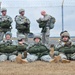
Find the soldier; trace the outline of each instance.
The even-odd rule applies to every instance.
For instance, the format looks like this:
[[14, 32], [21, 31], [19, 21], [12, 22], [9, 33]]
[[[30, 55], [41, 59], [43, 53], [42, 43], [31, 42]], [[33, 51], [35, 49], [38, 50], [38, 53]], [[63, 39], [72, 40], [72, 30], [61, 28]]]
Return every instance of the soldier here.
[[18, 55], [19, 53], [22, 54], [22, 58], [25, 58], [24, 53], [25, 52], [27, 51], [28, 43], [26, 43], [25, 39], [26, 39], [24, 35], [22, 34], [20, 34], [18, 38], [18, 47], [17, 45]]
[[55, 50], [59, 52], [59, 56], [60, 56], [62, 60], [67, 59], [71, 60], [75, 60], [75, 43], [74, 43], [70, 40], [70, 36], [68, 32], [67, 31], [63, 31], [60, 35], [61, 38], [59, 44], [57, 45]]
[[16, 26], [17, 31], [18, 29], [17, 36], [19, 36], [19, 34], [24, 34], [26, 36], [26, 40], [28, 43], [28, 34], [30, 31], [30, 21], [25, 15], [24, 17], [25, 11], [24, 9], [19, 9], [19, 14], [21, 15], [17, 15], [15, 18]]
[[41, 11], [41, 16], [42, 14], [43, 18], [40, 18], [36, 21], [39, 23], [39, 27], [42, 28], [42, 32], [41, 30], [42, 34], [42, 41], [45, 45], [45, 43], [49, 45], [49, 39], [50, 33], [50, 29], [53, 29], [54, 28], [55, 18], [50, 15], [46, 14], [46, 11]]
[[26, 43], [25, 39], [25, 35], [21, 34], [18, 36], [18, 43], [17, 47], [18, 55], [16, 58], [16, 62], [19, 63], [24, 63], [29, 62], [25, 59], [27, 55], [27, 51], [28, 43]]
[[2, 15], [0, 15], [0, 42], [2, 40], [4, 35], [7, 31], [11, 31], [12, 26], [11, 25], [12, 21], [13, 21], [11, 17], [5, 14], [7, 14], [7, 9], [6, 8], [2, 8], [1, 11]]
[[46, 46], [41, 43], [41, 38], [39, 36], [35, 36], [33, 40], [34, 40], [34, 45], [33, 45], [30, 47], [29, 47], [27, 51], [29, 54], [28, 54], [26, 59], [30, 62], [37, 61], [35, 60], [40, 60], [48, 62], [50, 62], [51, 58], [49, 54], [49, 50]]
[[5, 37], [5, 39], [0, 42], [0, 61], [7, 61], [5, 60], [15, 61], [17, 53], [16, 49], [16, 45], [18, 44], [14, 45], [14, 41], [12, 40], [11, 39], [12, 36], [11, 32], [6, 32]]

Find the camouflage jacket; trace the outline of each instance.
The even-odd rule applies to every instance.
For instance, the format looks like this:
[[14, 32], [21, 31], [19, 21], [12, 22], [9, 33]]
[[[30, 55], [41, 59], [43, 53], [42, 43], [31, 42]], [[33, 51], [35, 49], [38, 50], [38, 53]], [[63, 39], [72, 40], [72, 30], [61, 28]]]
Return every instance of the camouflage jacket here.
[[13, 21], [11, 17], [7, 15], [5, 16], [0, 15], [0, 27], [3, 28], [10, 28], [11, 26], [11, 24]]
[[36, 21], [39, 23], [39, 27], [44, 29], [42, 29], [42, 32], [46, 32], [46, 27], [49, 27], [49, 29], [53, 29], [54, 28], [55, 18], [47, 14], [42, 18], [40, 18]]
[[30, 31], [30, 20], [26, 17], [24, 16], [18, 15], [15, 17], [16, 27], [19, 32], [25, 33], [29, 33]]
[[67, 54], [71, 54], [75, 53], [75, 44], [74, 43], [70, 41], [66, 42], [60, 41], [58, 45], [55, 47], [55, 51], [59, 51], [61, 53]]

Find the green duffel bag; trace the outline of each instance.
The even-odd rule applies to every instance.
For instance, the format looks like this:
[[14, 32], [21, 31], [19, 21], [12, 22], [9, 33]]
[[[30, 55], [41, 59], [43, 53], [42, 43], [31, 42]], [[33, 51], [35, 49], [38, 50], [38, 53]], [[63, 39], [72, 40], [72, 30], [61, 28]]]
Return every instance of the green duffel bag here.
[[0, 46], [0, 52], [3, 53], [14, 53], [12, 52], [17, 51], [17, 46], [13, 45], [7, 46], [2, 46], [4, 45]]
[[0, 27], [3, 28], [10, 28], [11, 26], [11, 22], [7, 20], [2, 22], [1, 21]]

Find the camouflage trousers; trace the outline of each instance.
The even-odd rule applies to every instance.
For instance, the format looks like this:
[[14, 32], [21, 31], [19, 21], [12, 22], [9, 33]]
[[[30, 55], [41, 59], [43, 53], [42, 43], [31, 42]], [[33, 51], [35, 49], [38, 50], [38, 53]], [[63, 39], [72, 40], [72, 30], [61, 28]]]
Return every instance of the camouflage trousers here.
[[58, 55], [61, 56], [61, 59], [70, 59], [75, 60], [75, 53], [71, 54], [68, 54], [66, 55], [62, 53]]
[[28, 42], [28, 33], [21, 33], [17, 32], [17, 36], [18, 38], [20, 34], [21, 36], [21, 34], [25, 36], [25, 41]]
[[4, 32], [0, 32], [0, 41], [2, 41], [4, 36]]
[[45, 44], [49, 45], [50, 42], [49, 41], [50, 37], [49, 39], [50, 34], [50, 30], [48, 26], [46, 29], [46, 32], [42, 32], [42, 43]]
[[8, 54], [3, 54], [1, 55], [0, 56], [0, 62], [7, 61], [5, 60], [15, 61], [16, 59], [16, 55], [9, 55], [8, 57]]
[[[33, 62], [37, 60], [38, 60], [38, 56], [34, 54], [28, 54], [26, 60], [30, 61], [28, 62]], [[40, 60], [48, 62], [50, 62], [51, 59], [52, 61], [52, 59], [49, 55], [45, 55], [41, 57]]]

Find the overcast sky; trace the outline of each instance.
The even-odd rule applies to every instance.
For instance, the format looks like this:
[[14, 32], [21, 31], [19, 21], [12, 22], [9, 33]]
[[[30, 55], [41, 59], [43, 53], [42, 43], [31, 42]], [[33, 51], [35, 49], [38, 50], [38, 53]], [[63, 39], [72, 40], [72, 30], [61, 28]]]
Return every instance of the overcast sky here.
[[[39, 27], [37, 22], [35, 21], [40, 17], [42, 17], [40, 13], [42, 9], [43, 11], [44, 9], [47, 13], [48, 14], [49, 14], [56, 18], [56, 21], [54, 29], [53, 28], [50, 32], [50, 36], [59, 36], [59, 35], [62, 30], [62, 15], [61, 8], [62, 2], [63, 0], [0, 0], [2, 3], [1, 2], [1, 7], [6, 7], [7, 9], [7, 14], [13, 18], [13, 22], [12, 24], [13, 28], [12, 30], [13, 36], [16, 36], [16, 33], [17, 29], [16, 31], [15, 26], [14, 17], [20, 13], [18, 12], [20, 8], [26, 9], [25, 10], [25, 16], [29, 18], [31, 22], [31, 24], [30, 28], [31, 32], [34, 32], [32, 33], [37, 34], [41, 32], [41, 29]], [[63, 3], [64, 9], [64, 30], [67, 30], [70, 34], [71, 36], [75, 36], [75, 0], [64, 0], [64, 4]]]

